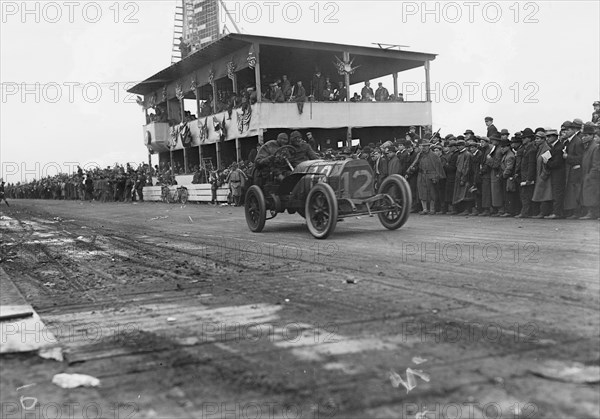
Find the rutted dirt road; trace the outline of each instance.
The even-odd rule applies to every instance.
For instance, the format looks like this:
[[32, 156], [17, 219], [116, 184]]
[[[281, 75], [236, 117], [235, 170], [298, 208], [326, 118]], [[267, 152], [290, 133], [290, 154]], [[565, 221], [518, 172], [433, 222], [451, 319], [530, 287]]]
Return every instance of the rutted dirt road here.
[[[390, 233], [374, 218], [349, 219], [340, 224], [331, 239], [314, 241], [299, 216], [281, 215], [269, 222], [261, 235], [248, 232], [242, 208], [153, 204], [105, 204], [51, 201], [11, 201], [11, 208], [2, 207], [0, 263], [64, 349], [65, 362], [50, 361], [31, 355], [2, 356], [0, 388], [3, 418], [26, 417], [19, 397], [36, 397], [36, 417], [66, 417], [70, 417], [267, 418], [366, 418], [427, 417], [585, 418], [599, 416], [599, 384], [595, 377], [600, 366], [599, 222], [493, 219], [476, 217], [412, 216], [402, 229]], [[64, 372], [86, 373], [102, 380], [99, 388], [62, 389], [51, 383], [53, 374]]]

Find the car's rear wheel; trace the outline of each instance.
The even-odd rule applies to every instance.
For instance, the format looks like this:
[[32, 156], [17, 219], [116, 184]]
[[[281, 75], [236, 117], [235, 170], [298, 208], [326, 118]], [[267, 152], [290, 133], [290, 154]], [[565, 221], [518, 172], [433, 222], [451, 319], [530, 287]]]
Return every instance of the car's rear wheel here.
[[264, 195], [261, 189], [258, 186], [254, 185], [247, 190], [245, 201], [245, 213], [246, 219], [249, 229], [253, 232], [261, 232], [264, 227], [266, 219], [266, 204]]
[[337, 199], [333, 190], [330, 185], [323, 183], [317, 183], [310, 191], [307, 197], [305, 205], [305, 213], [308, 227], [311, 234], [318, 239], [325, 239], [334, 231], [337, 223], [338, 215], [338, 208]]
[[409, 216], [412, 203], [412, 198], [409, 184], [406, 179], [398, 175], [391, 175], [384, 180], [379, 189], [379, 194], [385, 194], [391, 197], [395, 204], [388, 202], [382, 205], [390, 206], [390, 210], [378, 214], [381, 224], [386, 228], [392, 230], [398, 229], [405, 224]]

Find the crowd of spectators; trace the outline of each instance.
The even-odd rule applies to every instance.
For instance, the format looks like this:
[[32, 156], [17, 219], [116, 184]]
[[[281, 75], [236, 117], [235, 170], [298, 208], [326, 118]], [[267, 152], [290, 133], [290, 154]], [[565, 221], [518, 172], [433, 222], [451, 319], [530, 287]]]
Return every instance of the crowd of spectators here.
[[[580, 119], [564, 122], [559, 129], [539, 127], [534, 130], [526, 128], [511, 135], [507, 129], [497, 130], [491, 117], [485, 117], [486, 135], [477, 135], [470, 128], [460, 135], [425, 132], [424, 139], [417, 136], [417, 127], [410, 127], [404, 138], [335, 150], [330, 140], [319, 142], [309, 132], [305, 141], [322, 159], [363, 159], [369, 162], [375, 176], [375, 189], [388, 176], [396, 174], [405, 178], [410, 186], [413, 198], [412, 211], [424, 215], [499, 216], [503, 217], [561, 219], [597, 219], [600, 213], [600, 102], [594, 102], [592, 121], [584, 124]], [[151, 186], [154, 178], [157, 185], [176, 185], [176, 175], [187, 173], [177, 161], [172, 169], [167, 161], [153, 167], [142, 163], [135, 170], [131, 165], [92, 169], [86, 173], [80, 168], [73, 174], [61, 174], [25, 183], [9, 184], [5, 186], [5, 197], [12, 198], [69, 199], [130, 202], [143, 199], [143, 186]], [[259, 144], [256, 150], [251, 151], [247, 160], [217, 171], [196, 165], [190, 168], [194, 184], [211, 184], [215, 204], [217, 188], [228, 186], [231, 190], [231, 203], [242, 205], [247, 179], [251, 179]]]

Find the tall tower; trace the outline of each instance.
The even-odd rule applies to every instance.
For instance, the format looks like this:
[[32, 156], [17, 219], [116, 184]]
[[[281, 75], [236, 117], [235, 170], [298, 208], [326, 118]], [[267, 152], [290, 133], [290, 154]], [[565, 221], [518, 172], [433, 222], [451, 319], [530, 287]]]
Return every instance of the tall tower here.
[[174, 36], [173, 37], [172, 63], [176, 62], [182, 59], [180, 49], [180, 38], [181, 36], [193, 52], [218, 39], [220, 35], [219, 26], [219, 0], [177, 0], [175, 14]]

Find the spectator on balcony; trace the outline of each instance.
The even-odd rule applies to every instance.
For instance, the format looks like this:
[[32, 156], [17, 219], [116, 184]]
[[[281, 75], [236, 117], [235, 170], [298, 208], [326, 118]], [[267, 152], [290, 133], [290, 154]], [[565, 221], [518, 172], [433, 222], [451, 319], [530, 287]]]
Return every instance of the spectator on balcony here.
[[331, 83], [327, 83], [325, 86], [325, 88], [322, 92], [322, 96], [321, 96], [323, 101], [332, 101], [333, 99], [333, 92], [332, 88]]
[[386, 101], [387, 101], [389, 97], [389, 93], [387, 89], [383, 86], [382, 82], [378, 82], [378, 88], [375, 93], [375, 100], [379, 102]]
[[307, 99], [306, 95], [306, 92], [302, 84], [302, 81], [298, 81], [297, 84], [294, 89], [291, 100], [297, 103], [298, 110], [301, 115], [303, 113], [304, 101], [305, 103]]
[[320, 70], [317, 69], [315, 74], [313, 77], [311, 84], [311, 95], [314, 101], [318, 101], [322, 100], [322, 93], [325, 88], [325, 82], [321, 74]]
[[282, 78], [283, 79], [280, 87], [283, 93], [285, 101], [289, 101], [292, 95], [292, 86], [289, 80], [288, 79], [287, 75], [283, 75]]
[[374, 97], [374, 93], [372, 88], [370, 86], [370, 82], [366, 81], [364, 86], [361, 91], [362, 101], [373, 101]]
[[347, 99], [347, 90], [344, 84], [344, 82], [340, 81], [339, 83], [338, 81], [338, 86], [334, 91], [334, 101], [346, 101]]
[[406, 101], [405, 100], [403, 94], [404, 93], [399, 93], [398, 96], [397, 101], [402, 102]]
[[285, 97], [283, 92], [281, 88], [277, 83], [272, 83], [271, 86], [271, 99], [273, 103], [282, 103], [285, 101]]
[[360, 96], [355, 92], [353, 96], [350, 100], [352, 102], [360, 102], [362, 100]]

